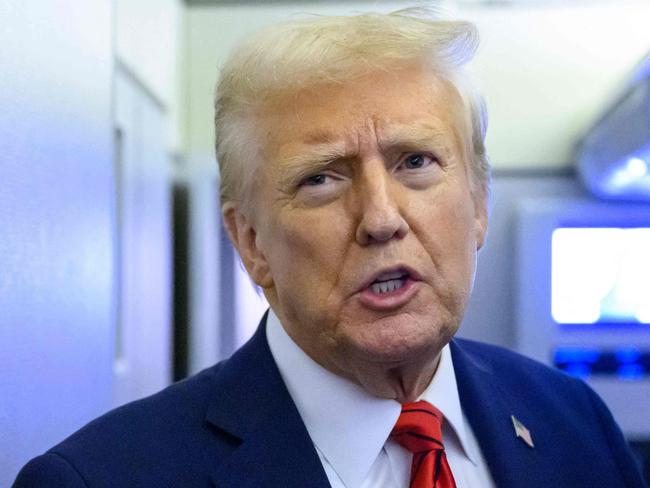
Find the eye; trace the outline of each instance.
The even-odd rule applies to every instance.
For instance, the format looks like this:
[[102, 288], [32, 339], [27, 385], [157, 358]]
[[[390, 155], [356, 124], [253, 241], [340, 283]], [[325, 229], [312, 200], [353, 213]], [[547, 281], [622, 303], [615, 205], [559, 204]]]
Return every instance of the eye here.
[[317, 174], [304, 178], [306, 179], [302, 180], [301, 185], [310, 186], [316, 186], [325, 184], [327, 180], [327, 175], [323, 174]]
[[403, 161], [402, 164], [405, 169], [418, 169], [426, 167], [433, 163], [437, 161], [435, 158], [429, 155], [421, 153], [413, 153], [406, 156]]

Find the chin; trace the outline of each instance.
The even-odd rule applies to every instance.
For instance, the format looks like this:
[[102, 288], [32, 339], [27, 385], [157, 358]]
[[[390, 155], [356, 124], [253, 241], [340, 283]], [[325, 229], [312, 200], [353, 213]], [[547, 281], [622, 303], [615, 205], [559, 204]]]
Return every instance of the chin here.
[[371, 363], [383, 363], [389, 365], [395, 365], [419, 362], [427, 362], [435, 359], [441, 350], [451, 339], [458, 328], [447, 324], [435, 324], [431, 319], [425, 320], [416, 320], [410, 316], [401, 316], [387, 317], [361, 328], [357, 327], [352, 332], [343, 342], [351, 358]]

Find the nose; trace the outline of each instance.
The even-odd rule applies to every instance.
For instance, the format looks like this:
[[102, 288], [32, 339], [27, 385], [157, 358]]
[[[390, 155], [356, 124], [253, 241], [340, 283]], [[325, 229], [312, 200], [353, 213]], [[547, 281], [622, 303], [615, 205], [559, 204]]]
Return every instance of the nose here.
[[378, 242], [385, 242], [395, 238], [401, 239], [407, 235], [410, 229], [395, 198], [395, 193], [398, 189], [394, 188], [395, 182], [391, 181], [391, 176], [382, 162], [378, 164], [370, 164], [367, 170], [362, 172], [358, 189], [360, 212], [359, 222], [356, 231], [356, 240], [361, 245], [366, 245]]

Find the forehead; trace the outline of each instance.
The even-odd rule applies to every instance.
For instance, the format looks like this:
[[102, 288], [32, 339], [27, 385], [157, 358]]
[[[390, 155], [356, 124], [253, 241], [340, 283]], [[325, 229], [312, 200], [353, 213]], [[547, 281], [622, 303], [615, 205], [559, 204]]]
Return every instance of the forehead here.
[[414, 66], [402, 66], [396, 69], [369, 72], [345, 83], [324, 83], [315, 85], [275, 99], [266, 104], [257, 121], [263, 154], [267, 163], [285, 159], [293, 154], [314, 146], [339, 146], [348, 153], [373, 139], [381, 145], [398, 145], [401, 141], [442, 143], [459, 150], [463, 131], [463, 105], [459, 94], [449, 82], [420, 67]]

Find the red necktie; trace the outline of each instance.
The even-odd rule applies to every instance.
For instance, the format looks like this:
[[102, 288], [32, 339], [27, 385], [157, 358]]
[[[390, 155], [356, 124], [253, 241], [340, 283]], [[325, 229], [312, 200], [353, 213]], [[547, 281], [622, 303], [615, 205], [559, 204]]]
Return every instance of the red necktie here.
[[402, 411], [390, 436], [413, 454], [410, 485], [411, 488], [456, 488], [455, 482], [444, 451], [441, 428], [443, 420], [443, 414], [428, 402], [421, 401], [402, 405]]

